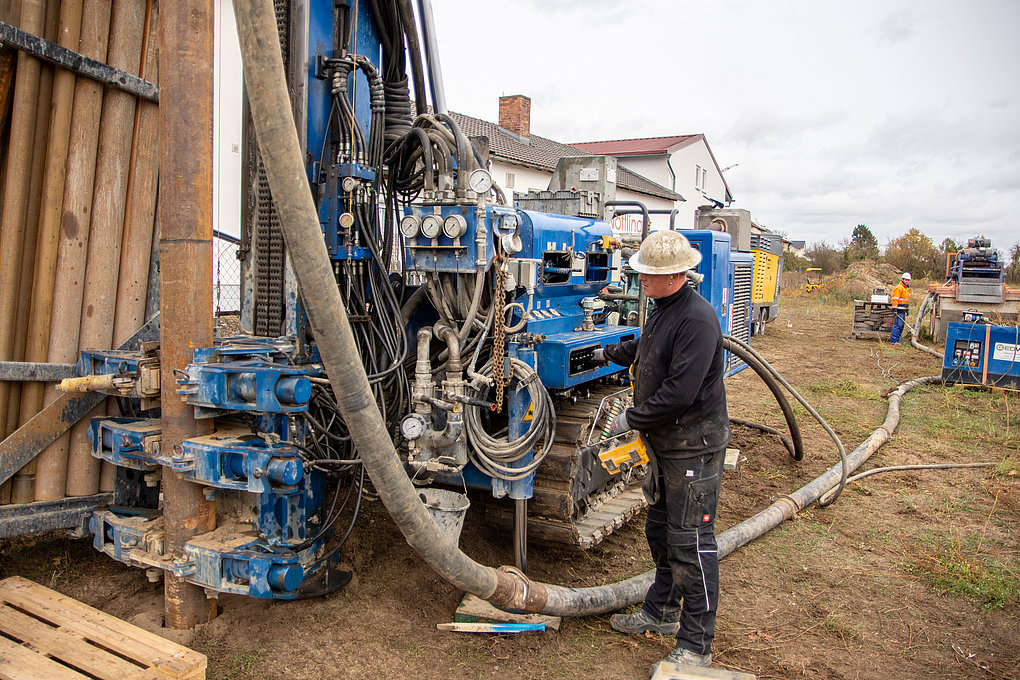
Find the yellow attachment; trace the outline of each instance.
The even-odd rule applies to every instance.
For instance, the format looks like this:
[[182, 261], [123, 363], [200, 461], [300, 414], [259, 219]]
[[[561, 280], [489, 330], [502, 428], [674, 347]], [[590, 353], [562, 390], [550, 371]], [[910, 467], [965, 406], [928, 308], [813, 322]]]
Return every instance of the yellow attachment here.
[[114, 381], [118, 376], [115, 374], [108, 374], [104, 375], [89, 375], [78, 377], [62, 379], [58, 389], [63, 392], [82, 392], [99, 391], [116, 389]]
[[620, 445], [599, 453], [599, 458], [605, 470], [614, 475], [628, 470], [632, 468], [649, 462], [645, 445], [639, 436], [632, 440]]

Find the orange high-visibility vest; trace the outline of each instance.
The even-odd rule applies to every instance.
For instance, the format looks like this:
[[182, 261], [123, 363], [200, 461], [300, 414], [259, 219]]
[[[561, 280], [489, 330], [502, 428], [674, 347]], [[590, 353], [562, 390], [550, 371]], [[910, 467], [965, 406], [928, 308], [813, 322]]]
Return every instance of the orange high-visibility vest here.
[[905, 307], [909, 306], [909, 291], [906, 285], [901, 280], [895, 287], [891, 295], [890, 301], [893, 306], [900, 307]]

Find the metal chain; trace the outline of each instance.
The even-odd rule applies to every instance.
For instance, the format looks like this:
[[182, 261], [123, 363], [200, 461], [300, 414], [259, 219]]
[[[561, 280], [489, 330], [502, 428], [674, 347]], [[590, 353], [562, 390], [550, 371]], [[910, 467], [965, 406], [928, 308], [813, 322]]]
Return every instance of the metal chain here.
[[495, 406], [495, 412], [501, 413], [505, 389], [509, 382], [509, 377], [505, 375], [505, 359], [506, 355], [505, 332], [505, 310], [506, 284], [508, 273], [506, 266], [506, 258], [497, 238], [495, 245], [495, 253], [493, 263], [496, 268], [495, 277], [495, 286], [493, 303], [496, 307], [493, 320], [492, 371], [496, 389]]

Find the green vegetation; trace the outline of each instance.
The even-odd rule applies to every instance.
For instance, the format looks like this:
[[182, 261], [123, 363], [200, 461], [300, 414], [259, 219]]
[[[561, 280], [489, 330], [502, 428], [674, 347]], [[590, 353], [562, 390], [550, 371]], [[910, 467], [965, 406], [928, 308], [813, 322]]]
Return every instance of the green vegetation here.
[[980, 552], [982, 546], [980, 539], [973, 548], [974, 536], [964, 541], [957, 535], [948, 539], [944, 537], [926, 541], [925, 547], [917, 556], [917, 563], [909, 570], [924, 580], [940, 595], [957, 594], [980, 603], [985, 611], [994, 611], [1012, 602], [1020, 601], [1020, 577], [1014, 571], [991, 555]]
[[[945, 238], [937, 244], [921, 228], [913, 227], [904, 234], [888, 241], [884, 249], [880, 248], [877, 239], [866, 225], [858, 224], [852, 230], [849, 238], [844, 238], [834, 247], [823, 241], [812, 244], [807, 248], [802, 262], [792, 262], [788, 254], [786, 270], [820, 267], [824, 276], [828, 276], [844, 270], [856, 263], [864, 261], [888, 263], [902, 271], [910, 271], [916, 279], [940, 279], [944, 273], [948, 254], [958, 252], [963, 247], [951, 238]], [[992, 243], [1002, 252], [1007, 285], [1020, 285], [1020, 243]]]

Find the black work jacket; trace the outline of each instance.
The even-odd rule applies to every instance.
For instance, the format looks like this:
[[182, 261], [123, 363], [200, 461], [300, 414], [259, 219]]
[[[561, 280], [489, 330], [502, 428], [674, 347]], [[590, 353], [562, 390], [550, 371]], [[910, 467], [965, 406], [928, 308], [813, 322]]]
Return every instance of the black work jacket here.
[[725, 368], [721, 329], [714, 308], [687, 283], [671, 296], [656, 300], [639, 338], [606, 347], [605, 357], [620, 365], [634, 365], [634, 406], [626, 411], [628, 424], [641, 433], [657, 456], [669, 458], [685, 458], [724, 448], [731, 437], [723, 381]]

